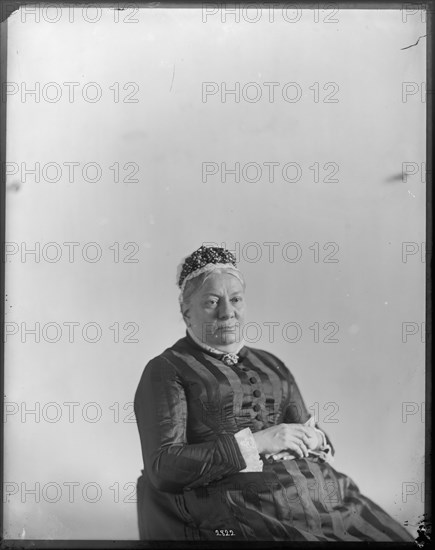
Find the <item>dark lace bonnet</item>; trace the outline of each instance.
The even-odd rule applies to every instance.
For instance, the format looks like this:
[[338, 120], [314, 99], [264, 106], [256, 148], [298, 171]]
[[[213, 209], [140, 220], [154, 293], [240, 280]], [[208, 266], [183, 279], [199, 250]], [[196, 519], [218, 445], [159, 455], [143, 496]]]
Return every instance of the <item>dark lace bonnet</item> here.
[[178, 267], [177, 274], [177, 284], [180, 289], [180, 303], [182, 300], [185, 286], [187, 281], [205, 272], [220, 268], [226, 268], [238, 272], [236, 258], [234, 254], [225, 248], [217, 247], [208, 247], [203, 245], [184, 259]]

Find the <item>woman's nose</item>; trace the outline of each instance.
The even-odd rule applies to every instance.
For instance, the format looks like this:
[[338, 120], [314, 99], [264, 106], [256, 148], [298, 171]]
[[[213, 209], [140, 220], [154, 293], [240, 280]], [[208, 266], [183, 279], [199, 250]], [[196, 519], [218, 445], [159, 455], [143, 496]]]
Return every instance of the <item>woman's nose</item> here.
[[220, 304], [218, 313], [220, 318], [224, 319], [233, 317], [234, 315], [234, 309], [230, 301], [228, 300], [222, 300]]

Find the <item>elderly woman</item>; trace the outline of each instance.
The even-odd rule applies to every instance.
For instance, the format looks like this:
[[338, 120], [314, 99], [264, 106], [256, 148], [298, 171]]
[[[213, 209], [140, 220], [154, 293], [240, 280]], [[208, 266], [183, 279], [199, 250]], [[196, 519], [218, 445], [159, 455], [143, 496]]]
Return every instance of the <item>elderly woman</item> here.
[[135, 396], [135, 412], [141, 441], [144, 465], [137, 487], [140, 538], [144, 540], [213, 541], [413, 541], [411, 535], [376, 504], [361, 494], [353, 481], [345, 475], [336, 471], [330, 464], [334, 451], [329, 439], [309, 415], [294, 378], [285, 364], [269, 352], [245, 346], [242, 337], [246, 308], [244, 295], [245, 283], [232, 253], [224, 249], [202, 246], [180, 264], [178, 275], [181, 311], [187, 327], [186, 335], [149, 362], [144, 371]]

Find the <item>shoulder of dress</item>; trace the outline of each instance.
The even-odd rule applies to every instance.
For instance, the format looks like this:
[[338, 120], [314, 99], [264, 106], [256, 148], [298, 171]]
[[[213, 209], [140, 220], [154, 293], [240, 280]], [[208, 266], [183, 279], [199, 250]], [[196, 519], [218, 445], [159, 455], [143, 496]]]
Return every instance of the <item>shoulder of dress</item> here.
[[163, 352], [149, 360], [144, 370], [151, 370], [163, 366], [167, 368], [171, 368], [181, 374], [184, 369], [184, 364], [188, 358], [192, 355], [192, 350], [186, 337], [183, 337], [176, 341], [173, 345], [166, 348]]
[[174, 356], [173, 351], [182, 352], [186, 347], [186, 338], [181, 338], [173, 344], [165, 349], [159, 354], [149, 360], [149, 363], [161, 360], [169, 359]]
[[160, 354], [150, 359], [146, 365], [145, 369], [162, 365], [171, 365], [176, 366], [176, 356], [172, 352], [172, 348], [168, 348]]

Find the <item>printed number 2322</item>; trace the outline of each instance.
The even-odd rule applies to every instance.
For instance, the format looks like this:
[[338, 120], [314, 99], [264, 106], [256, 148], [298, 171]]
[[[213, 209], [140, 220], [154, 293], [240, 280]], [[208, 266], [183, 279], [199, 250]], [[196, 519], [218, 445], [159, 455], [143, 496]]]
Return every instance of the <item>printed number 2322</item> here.
[[235, 534], [233, 530], [231, 529], [228, 530], [224, 529], [219, 529], [221, 530], [216, 529], [215, 531], [215, 535], [220, 536], [234, 536]]

